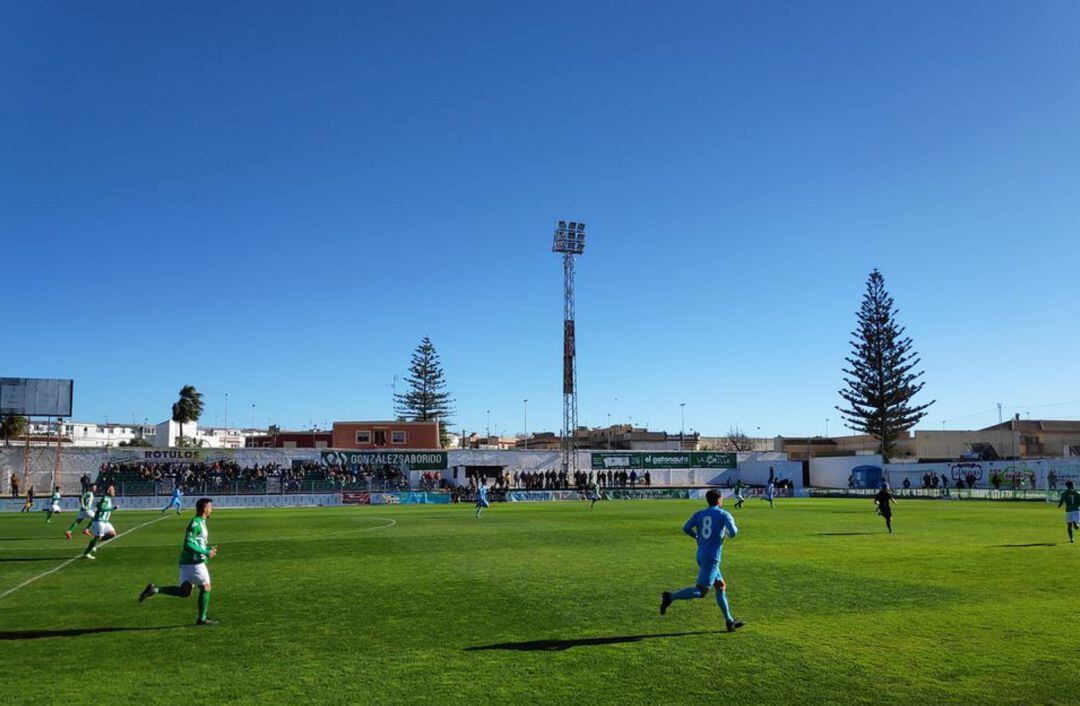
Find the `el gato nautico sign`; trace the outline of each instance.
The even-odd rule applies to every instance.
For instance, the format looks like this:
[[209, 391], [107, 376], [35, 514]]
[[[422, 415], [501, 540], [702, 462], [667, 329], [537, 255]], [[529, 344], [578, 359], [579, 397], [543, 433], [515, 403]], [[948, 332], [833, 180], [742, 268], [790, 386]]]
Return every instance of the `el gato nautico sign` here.
[[388, 465], [398, 467], [405, 467], [411, 470], [447, 470], [448, 454], [444, 451], [325, 451], [321, 453], [322, 465], [350, 467], [355, 466], [378, 465]]
[[648, 469], [735, 468], [737, 464], [736, 453], [712, 452], [594, 452], [591, 456], [591, 467], [595, 470]]

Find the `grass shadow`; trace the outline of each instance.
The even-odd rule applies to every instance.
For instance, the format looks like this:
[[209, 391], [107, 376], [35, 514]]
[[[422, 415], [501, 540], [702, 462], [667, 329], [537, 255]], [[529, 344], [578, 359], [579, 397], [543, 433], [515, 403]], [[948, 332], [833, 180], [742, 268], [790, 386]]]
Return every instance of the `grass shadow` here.
[[695, 631], [671, 633], [645, 634], [572, 639], [557, 639], [499, 643], [488, 645], [468, 647], [463, 651], [507, 650], [505, 651], [560, 651], [581, 646], [591, 646], [630, 643], [635, 643], [650, 639], [726, 633], [726, 630], [714, 630], [710, 631]]
[[47, 630], [0, 631], [0, 641], [36, 639], [58, 637], [73, 637], [90, 634], [97, 634], [117, 632], [140, 631], [150, 631], [167, 630], [188, 627], [190, 625], [169, 625], [171, 626], [147, 627], [118, 627], [114, 626], [102, 627]]
[[1041, 547], [1052, 547], [1058, 545], [1055, 543], [1044, 543], [1009, 544], [991, 545], [988, 548], [1018, 548]]

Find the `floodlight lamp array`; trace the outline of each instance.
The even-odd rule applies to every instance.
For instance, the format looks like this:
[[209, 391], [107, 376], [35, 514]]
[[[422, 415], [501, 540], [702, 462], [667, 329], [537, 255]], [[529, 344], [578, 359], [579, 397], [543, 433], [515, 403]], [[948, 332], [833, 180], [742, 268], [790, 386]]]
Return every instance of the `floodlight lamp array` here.
[[578, 255], [583, 253], [585, 246], [585, 224], [580, 222], [558, 220], [554, 231], [553, 252], [566, 253]]

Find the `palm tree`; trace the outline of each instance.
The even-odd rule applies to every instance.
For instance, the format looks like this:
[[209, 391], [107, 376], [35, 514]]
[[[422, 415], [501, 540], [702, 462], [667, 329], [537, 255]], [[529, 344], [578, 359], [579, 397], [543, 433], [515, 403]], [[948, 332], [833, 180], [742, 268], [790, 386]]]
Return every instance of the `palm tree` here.
[[172, 405], [172, 420], [180, 424], [180, 437], [183, 438], [183, 424], [191, 422], [197, 422], [203, 411], [202, 393], [198, 392], [194, 386], [186, 385], [180, 390], [178, 401]]
[[4, 438], [5, 446], [9, 446], [11, 437], [18, 437], [23, 436], [28, 433], [28, 425], [26, 417], [19, 415], [6, 415], [0, 423], [0, 433]]

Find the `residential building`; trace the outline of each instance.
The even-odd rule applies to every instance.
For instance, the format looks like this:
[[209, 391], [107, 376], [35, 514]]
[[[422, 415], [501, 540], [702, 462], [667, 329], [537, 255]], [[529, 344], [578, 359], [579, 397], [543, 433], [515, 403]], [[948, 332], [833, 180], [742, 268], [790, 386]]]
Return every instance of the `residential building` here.
[[314, 429], [306, 431], [294, 431], [282, 430], [276, 426], [271, 426], [266, 433], [247, 437], [245, 442], [247, 447], [278, 448], [329, 448], [332, 444], [332, 431]]
[[[688, 433], [682, 440], [679, 435], [621, 424], [600, 428], [579, 427], [576, 431], [575, 436], [576, 447], [580, 449], [636, 450], [698, 450], [700, 437], [697, 432]], [[540, 432], [529, 436], [528, 450], [560, 449], [560, 436], [553, 432]], [[518, 438], [512, 448], [525, 449], [524, 438]]]
[[348, 422], [335, 422], [333, 423], [332, 446], [339, 449], [441, 449], [439, 437], [439, 424], [434, 422], [376, 421]]

